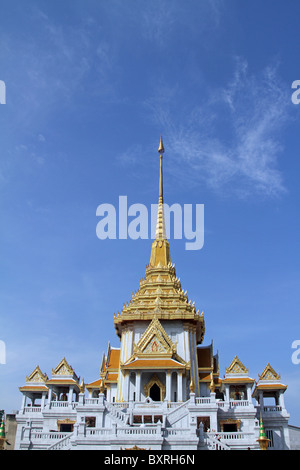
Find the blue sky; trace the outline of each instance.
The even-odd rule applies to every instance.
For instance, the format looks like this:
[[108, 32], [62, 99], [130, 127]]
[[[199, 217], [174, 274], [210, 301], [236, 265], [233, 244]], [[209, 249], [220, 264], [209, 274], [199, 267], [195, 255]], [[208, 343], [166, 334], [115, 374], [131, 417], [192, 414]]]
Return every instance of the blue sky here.
[[200, 251], [186, 251], [184, 240], [170, 240], [171, 255], [184, 289], [200, 311], [204, 311], [206, 326], [205, 345], [213, 339], [215, 351], [219, 351], [221, 377], [236, 354], [249, 369], [250, 376], [256, 379], [269, 361], [288, 386], [285, 398], [292, 424], [300, 425], [298, 390], [300, 386], [300, 366], [292, 363], [292, 342], [300, 338], [299, 303], [299, 137], [300, 107], [291, 102], [292, 82], [299, 79], [299, 25], [300, 5], [292, 1], [184, 0], [34, 1], [22, 2], [1, 0], [0, 75], [6, 86], [6, 105], [0, 105], [0, 192], [1, 229], [0, 338], [6, 345], [6, 364], [0, 364], [0, 407], [8, 412], [20, 408], [21, 398], [18, 388], [37, 365], [49, 375], [64, 356], [87, 383], [98, 378], [102, 353], [110, 340], [113, 346], [120, 346], [113, 325], [113, 316], [138, 288], [150, 256], [151, 240], [99, 240], [96, 235], [96, 209], [102, 202], [117, 205], [120, 194], [128, 196], [128, 204], [141, 203], [150, 207], [158, 198], [158, 147], [160, 134], [164, 139], [164, 193], [167, 204], [205, 204], [205, 244]]

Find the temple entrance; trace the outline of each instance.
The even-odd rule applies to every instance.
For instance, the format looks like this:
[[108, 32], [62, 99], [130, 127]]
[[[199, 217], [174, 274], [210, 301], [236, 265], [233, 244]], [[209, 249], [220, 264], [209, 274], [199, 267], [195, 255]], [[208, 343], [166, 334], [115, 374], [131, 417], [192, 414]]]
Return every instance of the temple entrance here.
[[73, 432], [73, 424], [61, 424], [60, 427], [60, 432]]
[[165, 385], [162, 383], [156, 374], [154, 374], [150, 380], [144, 387], [144, 391], [145, 397], [149, 397], [154, 401], [164, 401], [166, 389]]
[[150, 389], [150, 398], [154, 401], [160, 401], [161, 399], [161, 391], [159, 386], [155, 383], [154, 383]]
[[237, 424], [233, 423], [227, 423], [229, 424], [224, 424], [223, 427], [224, 432], [237, 432]]
[[69, 419], [64, 419], [66, 420], [58, 420], [57, 423], [58, 428], [59, 432], [73, 432], [74, 430], [74, 424], [77, 422]]

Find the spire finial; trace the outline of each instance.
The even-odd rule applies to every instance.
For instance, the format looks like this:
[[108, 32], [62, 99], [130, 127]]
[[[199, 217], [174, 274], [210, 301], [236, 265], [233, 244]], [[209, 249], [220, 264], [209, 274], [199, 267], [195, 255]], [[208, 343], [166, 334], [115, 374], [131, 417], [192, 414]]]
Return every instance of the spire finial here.
[[158, 152], [160, 155], [160, 171], [159, 188], [159, 204], [163, 204], [163, 171], [162, 164], [164, 149], [163, 145], [162, 136], [160, 138], [160, 142], [158, 150]]
[[163, 154], [164, 152], [164, 148], [163, 144], [162, 135], [160, 138], [160, 142], [158, 150], [158, 153]]
[[156, 266], [160, 263], [164, 266], [168, 266], [170, 260], [170, 256], [169, 245], [167, 240], [165, 224], [164, 215], [163, 188], [163, 155], [164, 151], [163, 141], [161, 136], [159, 145], [158, 152], [160, 156], [160, 165], [159, 188], [159, 195], [158, 208], [156, 228], [155, 236], [155, 240], [152, 245], [152, 248], [150, 261], [150, 265]]
[[159, 188], [159, 203], [157, 220], [156, 235], [155, 239], [166, 239], [165, 226], [164, 217], [163, 196], [163, 157], [164, 149], [162, 139], [162, 135], [160, 138], [160, 144], [158, 150], [158, 151], [160, 155], [160, 167]]
[[262, 413], [260, 413], [260, 426], [259, 437], [257, 440], [257, 441], [259, 444], [261, 450], [267, 450], [270, 440], [268, 439], [265, 431], [263, 422], [262, 417]]

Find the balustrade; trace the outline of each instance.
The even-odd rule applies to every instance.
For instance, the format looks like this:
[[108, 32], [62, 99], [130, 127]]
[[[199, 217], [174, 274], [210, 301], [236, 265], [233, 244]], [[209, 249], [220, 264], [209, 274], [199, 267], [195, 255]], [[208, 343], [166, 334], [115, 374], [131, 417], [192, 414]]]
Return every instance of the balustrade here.
[[210, 404], [211, 402], [211, 398], [209, 397], [196, 397], [195, 399], [195, 403], [200, 405], [205, 404]]
[[34, 440], [40, 440], [44, 441], [51, 440], [55, 440], [62, 439], [70, 435], [68, 434], [70, 433], [52, 432], [42, 432], [32, 431], [31, 434], [31, 439]]
[[247, 400], [233, 400], [229, 402], [230, 406], [230, 408], [240, 407], [244, 407], [249, 406], [249, 401]]
[[282, 406], [276, 405], [272, 406], [265, 406], [263, 407], [263, 411], [267, 413], [272, 412], [281, 412], [282, 410]]

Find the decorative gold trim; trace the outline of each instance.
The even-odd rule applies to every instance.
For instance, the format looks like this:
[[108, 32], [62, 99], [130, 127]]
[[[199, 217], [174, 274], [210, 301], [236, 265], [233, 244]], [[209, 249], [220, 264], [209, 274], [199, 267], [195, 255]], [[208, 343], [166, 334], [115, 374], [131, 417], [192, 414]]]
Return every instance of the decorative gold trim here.
[[237, 419], [226, 419], [224, 420], [220, 420], [221, 433], [222, 432], [224, 432], [224, 424], [236, 424], [237, 426], [237, 430], [239, 433], [241, 425], [241, 420]]
[[160, 401], [164, 401], [165, 396], [166, 388], [159, 379], [155, 373], [152, 378], [150, 380], [144, 387], [144, 392], [146, 397], [149, 397], [151, 387], [155, 384], [160, 388]]
[[52, 369], [52, 374], [55, 375], [71, 375], [71, 377], [74, 373], [74, 369], [70, 366], [65, 358], [64, 357], [55, 369]]
[[246, 368], [236, 355], [235, 356], [229, 367], [226, 370], [226, 374], [230, 374], [228, 373], [235, 374], [248, 374], [249, 370], [248, 371], [248, 367]]
[[[125, 448], [123, 449], [121, 446], [120, 450], [125, 450], [125, 451], [130, 450], [130, 451], [133, 450], [143, 450], [141, 451], [147, 450], [146, 448], [141, 448], [135, 445], [136, 446], [134, 446], [131, 448]], [[149, 450], [151, 450], [151, 448], [148, 449]]]
[[72, 425], [76, 424], [76, 420], [71, 420], [68, 418], [61, 420], [57, 420], [57, 425], [60, 426], [62, 424], [74, 424]]
[[281, 379], [281, 377], [279, 373], [278, 375], [269, 363], [268, 363], [261, 375], [259, 375], [259, 380], [272, 381], [277, 381]]
[[45, 383], [48, 379], [48, 377], [46, 373], [44, 374], [42, 373], [40, 368], [38, 367], [40, 366], [36, 366], [36, 367], [32, 373], [28, 376], [26, 378], [26, 382], [32, 382], [41, 383]]
[[176, 353], [177, 347], [177, 343], [174, 344], [169, 337], [162, 326], [159, 320], [155, 316], [136, 345], [134, 343], [134, 355], [138, 357], [143, 356], [143, 357], [147, 356], [170, 357]]

